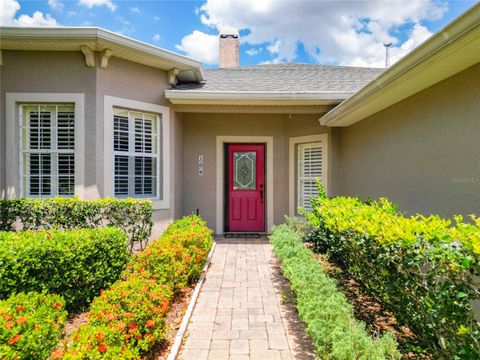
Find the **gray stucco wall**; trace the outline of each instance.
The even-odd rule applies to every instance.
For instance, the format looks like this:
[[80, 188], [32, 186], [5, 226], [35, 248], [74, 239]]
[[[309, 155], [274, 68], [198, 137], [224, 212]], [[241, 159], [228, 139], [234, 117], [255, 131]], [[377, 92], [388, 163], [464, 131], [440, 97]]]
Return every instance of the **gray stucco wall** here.
[[[0, 115], [0, 192], [4, 190], [5, 178], [5, 94], [9, 92], [30, 93], [85, 93], [85, 198], [94, 199], [103, 196], [103, 165], [105, 161], [103, 151], [104, 117], [103, 98], [107, 95], [162, 105], [169, 105], [164, 97], [164, 91], [167, 86], [167, 76], [165, 71], [131, 62], [115, 57], [110, 58], [107, 69], [102, 69], [98, 67], [90, 68], [86, 67], [84, 57], [81, 52], [54, 52], [2, 51], [3, 64], [0, 68], [1, 90]], [[174, 193], [171, 194], [172, 204], [171, 209], [155, 211], [155, 234], [159, 233], [173, 217], [173, 211]], [[174, 151], [177, 128], [172, 126], [170, 142], [171, 146], [171, 162], [174, 163]], [[175, 184], [174, 174], [172, 170], [170, 182]]]
[[[185, 113], [183, 118], [184, 165], [183, 188], [184, 203], [183, 210], [186, 215], [199, 209], [201, 215], [212, 229], [216, 229], [216, 136], [273, 136], [274, 210], [274, 224], [281, 223], [288, 212], [288, 142], [290, 137], [324, 133], [329, 132], [329, 128], [321, 127], [318, 121], [319, 115], [306, 115], [292, 114], [290, 119], [288, 114], [244, 114], [240, 113], [222, 114], [200, 113]], [[198, 171], [198, 155], [204, 155], [204, 176], [199, 176]]]
[[443, 216], [451, 216], [455, 214], [480, 214], [480, 64], [466, 70], [350, 127], [341, 129], [341, 182], [340, 189], [343, 194], [377, 198], [384, 195], [399, 205], [401, 210], [411, 213], [421, 212], [426, 214], [437, 213]]
[[[85, 127], [87, 131], [85, 138], [85, 157], [90, 160], [95, 153], [95, 138], [87, 135], [95, 125], [96, 120], [95, 105], [96, 70], [85, 66], [84, 58], [81, 52], [48, 52], [2, 51], [3, 64], [0, 68], [1, 74], [1, 96], [2, 100], [0, 111], [3, 128], [5, 124], [5, 96], [7, 92], [30, 93], [85, 93]], [[87, 160], [86, 182], [91, 182], [95, 173], [92, 169], [92, 163]], [[2, 138], [2, 159], [1, 163], [5, 165], [5, 142]], [[0, 183], [5, 185], [5, 166], [1, 166], [2, 171]]]

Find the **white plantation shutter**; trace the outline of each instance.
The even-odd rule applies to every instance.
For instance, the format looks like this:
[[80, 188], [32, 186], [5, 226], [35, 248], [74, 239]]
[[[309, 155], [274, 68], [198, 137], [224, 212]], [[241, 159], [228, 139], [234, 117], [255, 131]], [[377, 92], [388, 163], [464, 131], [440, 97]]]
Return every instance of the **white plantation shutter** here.
[[23, 193], [27, 196], [32, 197], [74, 196], [75, 175], [74, 152], [74, 105], [62, 105], [44, 104], [42, 105], [21, 105], [21, 134], [22, 154], [21, 161]]
[[158, 115], [115, 108], [113, 122], [114, 148], [114, 192], [115, 196], [122, 197], [128, 196], [133, 197], [145, 197], [150, 198], [158, 196], [159, 190], [158, 177], [159, 173], [159, 131], [160, 121]]
[[323, 170], [323, 144], [320, 142], [314, 142], [312, 143], [298, 144], [298, 157], [297, 161], [298, 165], [298, 169], [297, 176], [298, 180], [297, 187], [297, 207], [301, 207], [307, 210], [312, 210], [310, 199], [318, 196], [318, 189], [315, 181], [318, 179], [322, 180]]

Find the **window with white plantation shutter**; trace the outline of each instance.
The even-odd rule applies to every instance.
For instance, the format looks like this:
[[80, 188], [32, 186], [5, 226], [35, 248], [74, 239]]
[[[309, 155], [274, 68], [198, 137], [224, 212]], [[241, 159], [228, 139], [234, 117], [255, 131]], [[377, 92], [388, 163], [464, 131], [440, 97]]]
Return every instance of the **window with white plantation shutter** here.
[[21, 155], [22, 187], [24, 196], [33, 197], [73, 196], [75, 187], [74, 138], [74, 105], [35, 104], [35, 105], [20, 105], [21, 121]]
[[159, 134], [159, 116], [154, 114], [126, 110], [118, 108], [114, 108], [113, 128], [114, 142], [114, 195], [120, 197], [141, 197], [154, 198], [158, 196], [159, 190], [158, 180], [159, 163], [159, 148], [158, 144]]
[[322, 158], [323, 147], [321, 142], [309, 143], [299, 144], [297, 149], [298, 157], [297, 162], [298, 166], [297, 171], [297, 208], [301, 207], [311, 211], [311, 198], [318, 197], [318, 189], [316, 183], [316, 179], [322, 179], [322, 173], [323, 169]]

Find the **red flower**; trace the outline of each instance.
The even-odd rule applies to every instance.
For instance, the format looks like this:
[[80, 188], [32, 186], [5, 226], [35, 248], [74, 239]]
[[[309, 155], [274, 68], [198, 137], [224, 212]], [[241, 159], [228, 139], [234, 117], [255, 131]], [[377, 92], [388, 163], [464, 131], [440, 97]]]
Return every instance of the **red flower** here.
[[23, 306], [16, 306], [16, 308], [15, 308], [17, 312], [21, 312], [25, 310], [25, 307]]
[[64, 351], [60, 349], [59, 349], [52, 352], [51, 357], [54, 359], [61, 359], [64, 355]]
[[141, 339], [142, 337], [141, 333], [140, 335], [139, 333], [136, 337], [136, 339]]
[[107, 349], [108, 348], [107, 345], [106, 345], [102, 343], [102, 345], [101, 343], [98, 347], [98, 351], [101, 353], [105, 352]]
[[26, 317], [28, 316], [22, 316], [18, 318], [17, 319], [17, 324], [20, 325], [26, 322], [28, 318]]
[[10, 339], [7, 343], [9, 345], [11, 345], [15, 343], [20, 340], [21, 336], [20, 334], [16, 334], [15, 336]]
[[12, 321], [8, 321], [10, 322], [5, 323], [5, 328], [9, 329], [13, 327], [14, 325]]
[[138, 326], [134, 323], [129, 323], [128, 326], [130, 329], [133, 329], [137, 327]]
[[146, 327], [155, 327], [155, 322], [152, 320], [147, 320], [146, 323]]
[[96, 338], [98, 342], [104, 341], [103, 340], [105, 337], [103, 332], [101, 331], [100, 331], [96, 334]]
[[53, 306], [54, 308], [61, 309], [62, 308], [62, 304], [60, 302], [56, 302]]

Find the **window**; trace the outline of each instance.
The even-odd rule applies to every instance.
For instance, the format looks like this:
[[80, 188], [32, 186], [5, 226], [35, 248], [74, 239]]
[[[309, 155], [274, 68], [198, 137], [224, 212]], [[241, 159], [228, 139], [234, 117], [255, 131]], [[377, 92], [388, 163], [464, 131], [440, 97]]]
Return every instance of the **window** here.
[[308, 210], [312, 209], [310, 200], [318, 196], [318, 188], [315, 181], [318, 179], [322, 180], [323, 166], [322, 158], [323, 160], [323, 147], [321, 142], [309, 143], [299, 144], [297, 150], [298, 155], [297, 162], [297, 207], [302, 207]]
[[75, 118], [73, 105], [61, 104], [56, 105], [50, 104], [20, 105], [21, 125], [21, 166], [23, 195], [31, 197], [73, 196], [75, 187], [75, 161], [74, 157], [75, 142], [74, 129]]
[[125, 196], [154, 198], [158, 197], [159, 189], [158, 181], [159, 173], [159, 116], [154, 114], [126, 110], [114, 107], [113, 114], [114, 181], [114, 195], [120, 197], [127, 197]]

